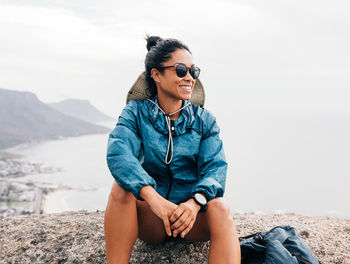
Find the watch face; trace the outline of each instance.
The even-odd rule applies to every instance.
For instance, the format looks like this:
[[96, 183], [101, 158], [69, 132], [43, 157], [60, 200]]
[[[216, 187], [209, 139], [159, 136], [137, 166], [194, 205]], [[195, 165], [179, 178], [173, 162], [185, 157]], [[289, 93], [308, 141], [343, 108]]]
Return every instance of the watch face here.
[[196, 193], [194, 196], [194, 197], [197, 201], [199, 203], [202, 205], [205, 205], [207, 202], [206, 198], [201, 194], [200, 193]]

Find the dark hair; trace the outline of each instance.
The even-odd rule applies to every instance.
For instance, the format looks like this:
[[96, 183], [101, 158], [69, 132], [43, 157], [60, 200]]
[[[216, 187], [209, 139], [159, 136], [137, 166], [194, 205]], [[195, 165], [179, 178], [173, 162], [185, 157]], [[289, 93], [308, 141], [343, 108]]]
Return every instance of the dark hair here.
[[147, 44], [147, 48], [148, 52], [145, 59], [145, 65], [146, 81], [148, 86], [148, 90], [151, 96], [156, 95], [157, 91], [155, 83], [151, 75], [151, 70], [154, 68], [161, 72], [165, 69], [161, 69], [161, 66], [163, 66], [163, 63], [167, 61], [171, 58], [171, 54], [178, 49], [184, 49], [191, 53], [187, 46], [176, 39], [163, 39], [157, 36], [148, 36], [147, 34], [146, 38]]

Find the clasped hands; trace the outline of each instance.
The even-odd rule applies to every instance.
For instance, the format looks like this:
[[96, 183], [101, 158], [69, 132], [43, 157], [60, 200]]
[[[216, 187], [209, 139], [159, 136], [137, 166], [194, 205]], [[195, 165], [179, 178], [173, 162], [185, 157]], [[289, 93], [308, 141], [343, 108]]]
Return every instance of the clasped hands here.
[[183, 238], [187, 235], [192, 228], [195, 222], [198, 213], [201, 207], [191, 198], [185, 202], [177, 205], [161, 197], [149, 203], [149, 204], [152, 211], [163, 221], [164, 225], [167, 235], [175, 237], [179, 234]]
[[[187, 235], [192, 228], [195, 222], [198, 213], [200, 209], [200, 207], [192, 198], [187, 201], [178, 205], [176, 205], [176, 208], [170, 216], [169, 220], [170, 224], [170, 229], [172, 230], [172, 234], [175, 238], [179, 233], [182, 238], [183, 238]], [[166, 230], [167, 234], [171, 237], [171, 232], [168, 233], [168, 230]]]
[[195, 222], [198, 213], [201, 207], [191, 198], [185, 202], [177, 205], [167, 200], [161, 196], [150, 186], [146, 186], [141, 189], [140, 195], [149, 205], [151, 210], [162, 220], [164, 224], [165, 230], [168, 236], [172, 236], [176, 237], [179, 233], [182, 238], [183, 238], [187, 235], [192, 228]]

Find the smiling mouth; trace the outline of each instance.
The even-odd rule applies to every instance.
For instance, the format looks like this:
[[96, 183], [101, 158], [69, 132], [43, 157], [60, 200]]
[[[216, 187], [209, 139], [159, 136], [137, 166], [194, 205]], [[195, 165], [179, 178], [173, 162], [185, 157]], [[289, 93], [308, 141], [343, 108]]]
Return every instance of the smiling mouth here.
[[180, 85], [179, 87], [186, 92], [191, 92], [192, 90], [192, 86], [186, 85]]

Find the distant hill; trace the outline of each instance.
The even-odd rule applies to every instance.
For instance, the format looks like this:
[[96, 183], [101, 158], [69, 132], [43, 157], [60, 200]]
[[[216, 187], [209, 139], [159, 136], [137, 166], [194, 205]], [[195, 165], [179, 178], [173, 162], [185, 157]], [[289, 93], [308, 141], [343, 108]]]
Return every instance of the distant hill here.
[[62, 137], [77, 136], [86, 134], [107, 133], [110, 129], [83, 121], [64, 114], [56, 110], [39, 100], [35, 94], [28, 92], [22, 92], [3, 89], [0, 89], [0, 149], [9, 147], [23, 143], [51, 139], [56, 139]]
[[54, 103], [50, 103], [49, 105], [59, 111], [67, 115], [89, 122], [93, 123], [97, 123], [103, 121], [110, 121], [114, 120], [114, 119], [106, 115], [101, 112], [87, 100], [69, 99]]

